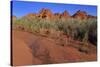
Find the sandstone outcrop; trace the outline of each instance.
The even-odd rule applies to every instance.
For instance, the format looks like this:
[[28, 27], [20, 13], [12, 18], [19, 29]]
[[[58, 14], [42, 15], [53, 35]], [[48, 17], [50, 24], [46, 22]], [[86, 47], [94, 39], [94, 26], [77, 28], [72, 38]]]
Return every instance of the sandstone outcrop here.
[[65, 10], [62, 14], [62, 17], [66, 19], [69, 18], [70, 18], [70, 14]]
[[[26, 17], [30, 17], [28, 18], [35, 17], [45, 19], [54, 19], [52, 20], [56, 19], [60, 19], [63, 18], [64, 19], [73, 18], [77, 18], [82, 20], [83, 19], [94, 18], [98, 18], [95, 16], [89, 15], [87, 12], [79, 10], [74, 14], [71, 16], [66, 9], [64, 12], [60, 13], [54, 13], [49, 9], [43, 8], [38, 12], [40, 13], [30, 13], [25, 16]], [[12, 16], [12, 17], [14, 21], [17, 17], [16, 16]]]
[[76, 12], [72, 17], [74, 18], [85, 19], [87, 18], [87, 13], [84, 11], [79, 10], [79, 11]]
[[38, 17], [43, 18], [49, 19], [53, 18], [53, 14], [50, 9], [45, 9], [44, 7], [41, 11], [40, 9], [40, 13], [39, 11]]

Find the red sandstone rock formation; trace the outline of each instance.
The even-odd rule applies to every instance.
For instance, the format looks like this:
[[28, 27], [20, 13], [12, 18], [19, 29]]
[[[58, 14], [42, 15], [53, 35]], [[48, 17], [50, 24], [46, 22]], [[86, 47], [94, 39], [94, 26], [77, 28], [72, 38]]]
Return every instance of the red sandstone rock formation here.
[[53, 16], [53, 14], [50, 9], [48, 9], [42, 8], [44, 9], [40, 10], [38, 17], [42, 18], [51, 19]]
[[[66, 10], [62, 13], [51, 13], [53, 12], [49, 9], [42, 8], [39, 13], [35, 14], [37, 13], [30, 13], [25, 16], [26, 17], [31, 18], [32, 17], [36, 17], [44, 19], [54, 19], [52, 20], [57, 19], [58, 19], [65, 18], [63, 19], [74, 18], [84, 19], [93, 18], [98, 18], [95, 16], [89, 15], [84, 11], [78, 10], [75, 14], [71, 16]], [[17, 17], [16, 16], [12, 16], [12, 19], [15, 20], [16, 20]]]
[[76, 12], [72, 17], [74, 18], [85, 19], [87, 18], [87, 13], [84, 11], [79, 10], [79, 11]]
[[70, 14], [65, 10], [62, 14], [62, 18], [66, 18], [64, 19], [70, 18]]
[[65, 10], [62, 14], [58, 13], [56, 13], [55, 12], [54, 17], [59, 19], [64, 18], [65, 19], [70, 18], [70, 16], [68, 12], [66, 11]]

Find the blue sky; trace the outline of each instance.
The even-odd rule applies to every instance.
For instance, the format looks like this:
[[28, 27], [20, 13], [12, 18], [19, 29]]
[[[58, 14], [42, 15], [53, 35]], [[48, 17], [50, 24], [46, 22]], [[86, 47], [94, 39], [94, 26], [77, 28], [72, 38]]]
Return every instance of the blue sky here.
[[72, 15], [77, 11], [79, 10], [86, 11], [88, 14], [96, 16], [97, 14], [97, 6], [87, 5], [82, 5], [68, 4], [54, 3], [39, 2], [36, 2], [32, 1], [34, 2], [22, 1], [15, 1], [13, 0], [12, 7], [12, 15], [19, 17], [25, 16], [26, 14], [31, 13], [38, 13], [42, 8], [46, 8], [51, 10], [53, 13], [57, 13], [57, 12], [61, 13], [65, 10], [67, 10], [68, 11], [70, 15]]

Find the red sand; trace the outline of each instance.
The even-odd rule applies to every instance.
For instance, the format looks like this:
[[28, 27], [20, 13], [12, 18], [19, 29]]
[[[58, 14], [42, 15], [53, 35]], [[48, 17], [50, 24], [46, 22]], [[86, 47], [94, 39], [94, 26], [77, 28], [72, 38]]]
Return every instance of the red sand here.
[[[13, 42], [12, 46], [14, 47], [12, 47], [13, 51], [13, 65], [26, 65], [39, 64], [43, 64], [58, 63], [72, 62], [83, 61], [95, 61], [96, 59], [96, 53], [88, 54], [83, 53], [79, 51], [78, 50], [78, 49], [71, 46], [63, 46], [56, 44], [56, 42], [52, 39], [44, 37], [38, 36], [32, 34], [27, 32], [18, 31], [13, 30], [12, 32], [13, 34], [12, 38], [13, 37], [12, 43]], [[72, 44], [75, 45], [75, 43]]]

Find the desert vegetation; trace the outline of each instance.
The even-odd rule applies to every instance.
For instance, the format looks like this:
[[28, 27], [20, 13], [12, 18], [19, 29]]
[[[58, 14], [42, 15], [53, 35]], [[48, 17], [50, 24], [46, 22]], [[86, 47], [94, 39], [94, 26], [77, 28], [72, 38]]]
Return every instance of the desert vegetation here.
[[[49, 20], [39, 18], [35, 17], [27, 18], [29, 17], [24, 17], [20, 18], [14, 21], [13, 24], [14, 29], [17, 29], [33, 33], [48, 35], [52, 34], [53, 36], [52, 31], [52, 29], [55, 33], [56, 32], [56, 34], [60, 34], [58, 33], [57, 32], [60, 31], [64, 34], [71, 37], [73, 39], [78, 40], [82, 42], [90, 42], [93, 43], [95, 45], [96, 45], [97, 33], [97, 20], [95, 18], [83, 19], [84, 20], [73, 18], [65, 19]], [[92, 40], [92, 42], [91, 41], [91, 39], [93, 39], [95, 40]]]

